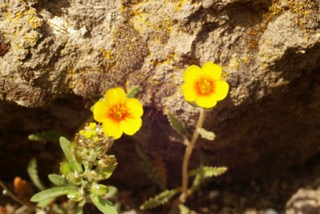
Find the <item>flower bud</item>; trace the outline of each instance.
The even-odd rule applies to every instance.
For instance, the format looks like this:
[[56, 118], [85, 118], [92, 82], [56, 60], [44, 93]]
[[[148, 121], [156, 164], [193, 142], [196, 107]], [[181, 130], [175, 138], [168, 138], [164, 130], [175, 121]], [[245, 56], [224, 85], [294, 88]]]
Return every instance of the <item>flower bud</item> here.
[[118, 163], [117, 164], [117, 160], [114, 155], [110, 155], [104, 158], [99, 160], [98, 163], [96, 170], [97, 173], [101, 176], [103, 180], [109, 178], [112, 174], [116, 167]]
[[90, 188], [90, 192], [94, 195], [97, 196], [101, 196], [105, 195], [108, 191], [108, 187], [104, 185], [95, 183], [94, 182]]
[[66, 176], [71, 172], [73, 172], [73, 171], [69, 163], [70, 162], [64, 161], [63, 161], [60, 166], [60, 170], [63, 175]]
[[76, 185], [82, 184], [81, 183], [81, 178], [78, 174], [77, 172], [71, 172], [66, 175], [67, 180], [68, 180], [72, 183]]
[[71, 191], [67, 193], [68, 200], [69, 198], [70, 200], [79, 202], [80, 201], [83, 199], [80, 193], [78, 192], [80, 191]]

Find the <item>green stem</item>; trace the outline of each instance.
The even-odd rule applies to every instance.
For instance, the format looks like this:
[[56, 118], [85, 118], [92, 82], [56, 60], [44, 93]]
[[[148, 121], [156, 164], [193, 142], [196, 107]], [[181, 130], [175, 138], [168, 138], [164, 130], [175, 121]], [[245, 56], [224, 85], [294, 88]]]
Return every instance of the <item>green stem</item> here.
[[189, 162], [193, 149], [198, 138], [199, 134], [197, 130], [200, 128], [202, 128], [205, 118], [206, 114], [206, 110], [202, 108], [201, 107], [200, 115], [197, 123], [196, 128], [193, 134], [191, 141], [189, 143], [188, 139], [185, 139], [185, 144], [187, 144], [187, 145], [184, 156], [182, 166], [182, 194], [181, 194], [179, 199], [181, 203], [185, 203], [186, 200], [188, 196], [188, 168]]

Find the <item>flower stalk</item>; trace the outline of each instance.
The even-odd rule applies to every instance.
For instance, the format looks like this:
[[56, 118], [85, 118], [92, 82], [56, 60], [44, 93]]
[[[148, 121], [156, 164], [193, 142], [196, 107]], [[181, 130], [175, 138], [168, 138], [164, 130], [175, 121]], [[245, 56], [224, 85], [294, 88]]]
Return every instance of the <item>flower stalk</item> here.
[[196, 142], [199, 136], [199, 132], [197, 130], [200, 128], [202, 128], [205, 118], [206, 114], [206, 110], [203, 108], [201, 108], [200, 113], [200, 114], [196, 127], [195, 131], [193, 133], [190, 143], [188, 139], [185, 139], [185, 144], [187, 145], [184, 156], [182, 166], [182, 193], [179, 198], [179, 199], [181, 203], [185, 203], [186, 200], [188, 196], [188, 178], [189, 176], [188, 167], [191, 155], [194, 148]]

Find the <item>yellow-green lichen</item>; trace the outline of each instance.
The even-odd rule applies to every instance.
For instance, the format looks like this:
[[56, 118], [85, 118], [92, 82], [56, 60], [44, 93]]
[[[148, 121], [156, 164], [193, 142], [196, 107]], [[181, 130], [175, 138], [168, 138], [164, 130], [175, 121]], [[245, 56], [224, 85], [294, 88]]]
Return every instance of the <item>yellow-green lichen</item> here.
[[35, 9], [31, 9], [27, 11], [26, 11], [25, 15], [27, 16], [28, 22], [31, 28], [34, 29], [41, 27], [43, 24], [43, 20], [38, 17]]
[[[3, 34], [10, 38], [12, 46], [16, 51], [32, 47], [36, 44], [40, 36], [40, 32], [37, 29], [43, 25], [43, 20], [38, 16], [37, 12], [34, 8], [30, 8], [22, 3], [18, 12], [13, 10], [13, 9], [8, 7], [3, 14], [4, 19], [0, 21], [0, 26], [8, 26], [3, 28]], [[24, 51], [21, 56], [23, 59]], [[7, 36], [10, 35], [10, 37]]]
[[319, 13], [320, 5], [320, 1], [314, 0], [305, 0], [301, 1], [291, 0], [282, 0], [284, 1], [273, 0], [269, 8], [266, 12], [261, 13], [261, 23], [248, 31], [247, 36], [248, 34], [247, 40], [248, 48], [252, 50], [256, 50], [257, 49], [260, 37], [267, 27], [270, 22], [283, 13], [288, 10], [295, 15], [294, 19], [294, 23], [302, 30], [310, 30], [315, 29], [320, 26], [320, 18]]

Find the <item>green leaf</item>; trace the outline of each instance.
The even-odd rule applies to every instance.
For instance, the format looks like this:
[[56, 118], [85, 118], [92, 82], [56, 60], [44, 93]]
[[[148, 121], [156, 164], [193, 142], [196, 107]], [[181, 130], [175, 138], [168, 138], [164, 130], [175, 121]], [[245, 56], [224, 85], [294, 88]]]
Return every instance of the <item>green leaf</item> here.
[[180, 188], [178, 188], [171, 190], [167, 190], [159, 194], [152, 198], [151, 198], [142, 205], [141, 204], [140, 209], [144, 210], [147, 209], [152, 209], [163, 205], [169, 201], [173, 196], [180, 192]]
[[131, 98], [135, 97], [136, 93], [137, 94], [139, 87], [138, 86], [134, 86], [127, 94], [127, 96], [126, 94], [127, 98]]
[[68, 181], [63, 177], [57, 174], [49, 174], [48, 177], [49, 179], [54, 185], [59, 186], [63, 186], [68, 184]]
[[197, 169], [190, 172], [190, 175], [200, 175], [205, 178], [214, 177], [216, 177], [220, 175], [225, 173], [226, 172], [228, 168], [226, 167], [217, 167], [205, 166], [201, 166], [201, 167]]
[[37, 167], [37, 163], [35, 158], [32, 158], [29, 163], [27, 169], [28, 174], [31, 180], [36, 187], [41, 190], [45, 189], [45, 188], [40, 179], [38, 174]]
[[169, 122], [172, 128], [178, 133], [182, 135], [187, 139], [189, 139], [189, 135], [184, 125], [175, 117], [170, 113], [169, 112], [167, 116], [169, 121]]
[[54, 196], [53, 198], [49, 198], [45, 200], [40, 201], [37, 203], [37, 207], [44, 208], [46, 207], [53, 202], [56, 198]]
[[189, 208], [185, 206], [182, 204], [179, 205], [180, 214], [189, 214], [190, 212]]
[[75, 214], [83, 214], [83, 211], [84, 205], [80, 205], [78, 204], [79, 205], [75, 208], [74, 213]]
[[69, 193], [78, 191], [78, 188], [75, 186], [73, 186], [69, 185], [71, 186], [54, 187], [40, 192], [32, 196], [32, 197], [30, 200], [33, 202], [38, 202], [52, 198], [54, 198], [60, 196], [69, 194]]
[[66, 214], [68, 212], [67, 208], [57, 205], [59, 204], [54, 203], [51, 208], [51, 210], [52, 210], [54, 214]]
[[164, 183], [163, 179], [162, 179], [160, 174], [153, 165], [151, 160], [150, 159], [137, 144], [136, 146], [136, 151], [138, 156], [142, 161], [141, 167], [148, 177], [148, 178], [158, 185], [162, 190], [166, 189], [166, 183]]
[[83, 172], [83, 169], [81, 165], [77, 162], [75, 157], [73, 151], [70, 151], [70, 146], [69, 148], [70, 142], [70, 141], [63, 137], [60, 137], [59, 142], [60, 140], [60, 145], [67, 159], [70, 164], [71, 168], [76, 171], [80, 174]]
[[226, 172], [227, 171], [227, 167], [216, 167], [206, 166], [202, 166], [197, 169], [190, 172], [190, 176], [196, 176], [191, 187], [191, 192], [195, 191], [201, 184], [204, 180], [205, 178], [216, 177]]
[[91, 200], [93, 203], [102, 213], [107, 214], [115, 214], [119, 213], [117, 211], [110, 201], [104, 199], [98, 196], [95, 196], [91, 195]]
[[32, 134], [29, 135], [28, 138], [31, 141], [38, 141], [42, 142], [47, 141], [58, 141], [61, 134], [60, 132], [55, 130], [50, 130], [52, 131], [45, 131]]
[[118, 189], [114, 186], [108, 186], [108, 191], [105, 197], [108, 198], [110, 198], [116, 196], [118, 192]]
[[215, 136], [214, 132], [208, 131], [203, 128], [198, 128], [197, 131], [199, 133], [201, 137], [207, 140], [213, 141], [214, 140], [216, 136]]

